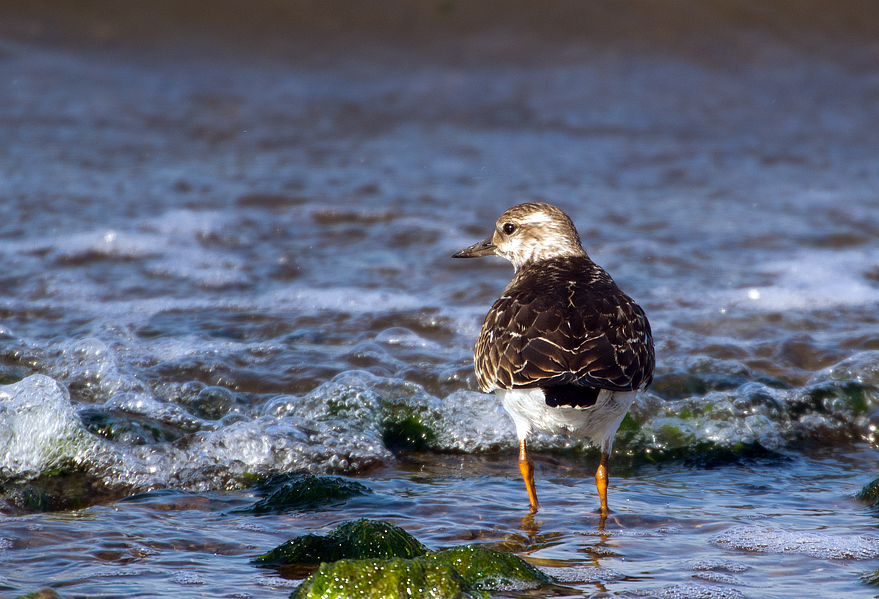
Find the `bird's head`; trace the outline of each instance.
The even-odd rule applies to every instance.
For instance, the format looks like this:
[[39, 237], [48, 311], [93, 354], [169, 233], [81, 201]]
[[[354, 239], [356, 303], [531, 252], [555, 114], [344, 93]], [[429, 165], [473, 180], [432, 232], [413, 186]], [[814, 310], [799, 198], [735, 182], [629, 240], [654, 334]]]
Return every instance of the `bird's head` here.
[[563, 256], [585, 256], [578, 234], [570, 218], [560, 208], [544, 203], [524, 203], [512, 207], [505, 211], [497, 221], [493, 235], [486, 239], [456, 253], [453, 257], [466, 258], [490, 255], [498, 255], [510, 261], [517, 272], [525, 265], [540, 261]]

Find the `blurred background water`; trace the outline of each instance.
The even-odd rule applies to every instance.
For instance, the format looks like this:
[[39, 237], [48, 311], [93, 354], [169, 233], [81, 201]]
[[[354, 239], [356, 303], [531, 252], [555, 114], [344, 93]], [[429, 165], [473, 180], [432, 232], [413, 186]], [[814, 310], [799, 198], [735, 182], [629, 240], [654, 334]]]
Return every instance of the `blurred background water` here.
[[[433, 548], [479, 541], [521, 553], [567, 586], [547, 594], [680, 597], [783, 597], [876, 595], [860, 577], [879, 568], [876, 510], [853, 497], [876, 473], [879, 408], [879, 12], [874, 1], [542, 2], [423, 0], [359, 3], [262, 0], [258, 2], [3, 2], [0, 10], [0, 383], [0, 591], [12, 597], [50, 585], [66, 596], [285, 596], [298, 581], [250, 566], [249, 559], [289, 538], [362, 516], [395, 521]], [[622, 426], [611, 465], [611, 505], [618, 518], [600, 533], [593, 515], [595, 452], [575, 439], [546, 436], [536, 438], [541, 513], [525, 523], [527, 500], [515, 463], [514, 429], [493, 398], [476, 392], [471, 350], [483, 316], [512, 273], [502, 260], [452, 261], [451, 253], [487, 236], [501, 211], [522, 201], [548, 201], [572, 215], [588, 251], [648, 312], [657, 342], [657, 377]], [[232, 511], [255, 502], [254, 480], [286, 471], [353, 476], [375, 493], [329, 509], [261, 517]]]

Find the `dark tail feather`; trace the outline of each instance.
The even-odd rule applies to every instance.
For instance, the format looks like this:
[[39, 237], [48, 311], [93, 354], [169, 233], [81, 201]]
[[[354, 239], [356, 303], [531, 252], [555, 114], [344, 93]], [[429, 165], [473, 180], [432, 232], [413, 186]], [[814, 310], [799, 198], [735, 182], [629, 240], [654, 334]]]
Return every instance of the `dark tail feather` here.
[[587, 408], [595, 405], [599, 394], [601, 390], [598, 388], [585, 387], [574, 385], [562, 385], [564, 386], [546, 387], [543, 388], [546, 404], [550, 407], [558, 407], [563, 406], [579, 408]]

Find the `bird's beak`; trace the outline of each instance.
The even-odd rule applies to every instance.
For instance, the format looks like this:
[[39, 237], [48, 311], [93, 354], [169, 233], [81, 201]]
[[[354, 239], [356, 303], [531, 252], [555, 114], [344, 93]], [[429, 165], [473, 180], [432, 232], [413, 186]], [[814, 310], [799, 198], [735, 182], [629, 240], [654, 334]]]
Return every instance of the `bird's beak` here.
[[495, 255], [497, 247], [493, 242], [492, 236], [486, 239], [461, 250], [453, 255], [454, 258], [466, 258], [479, 257], [491, 255]]

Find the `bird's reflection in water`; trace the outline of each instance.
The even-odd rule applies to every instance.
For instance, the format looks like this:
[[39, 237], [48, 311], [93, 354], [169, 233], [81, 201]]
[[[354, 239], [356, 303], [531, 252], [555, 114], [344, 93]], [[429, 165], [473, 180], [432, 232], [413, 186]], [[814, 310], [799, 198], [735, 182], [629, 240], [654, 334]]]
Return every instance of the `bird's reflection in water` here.
[[519, 528], [523, 531], [530, 537], [536, 537], [539, 533], [539, 522], [534, 517], [534, 512], [530, 512], [521, 519]]
[[[522, 553], [530, 553], [558, 543], [554, 542], [567, 535], [563, 532], [541, 532], [541, 521], [535, 517], [535, 513], [531, 512], [521, 518], [519, 528], [524, 534]], [[595, 532], [590, 535], [598, 538], [599, 542], [589, 546], [595, 548], [600, 548], [607, 545], [612, 533], [606, 529], [608, 522], [612, 528], [624, 529], [626, 528], [615, 514], [604, 514], [597, 513], [589, 515], [597, 518]], [[586, 552], [595, 555], [607, 555], [607, 552], [587, 550]]]
[[521, 518], [519, 528], [524, 535], [516, 535], [521, 544], [518, 554], [528, 556], [528, 561], [555, 577], [558, 585], [555, 589], [559, 596], [569, 595], [573, 589], [566, 584], [575, 580], [581, 582], [587, 581], [593, 585], [596, 593], [600, 594], [609, 592], [601, 573], [607, 569], [601, 562], [611, 558], [622, 558], [611, 541], [615, 529], [622, 529], [626, 528], [615, 514], [587, 513], [584, 518], [594, 523], [595, 528], [585, 534], [591, 540], [587, 543], [579, 546], [577, 552], [582, 556], [572, 559], [562, 559], [532, 555], [539, 551], [553, 546], [562, 544], [571, 536], [571, 531], [548, 531], [549, 525], [537, 517], [537, 513], [531, 512]]

